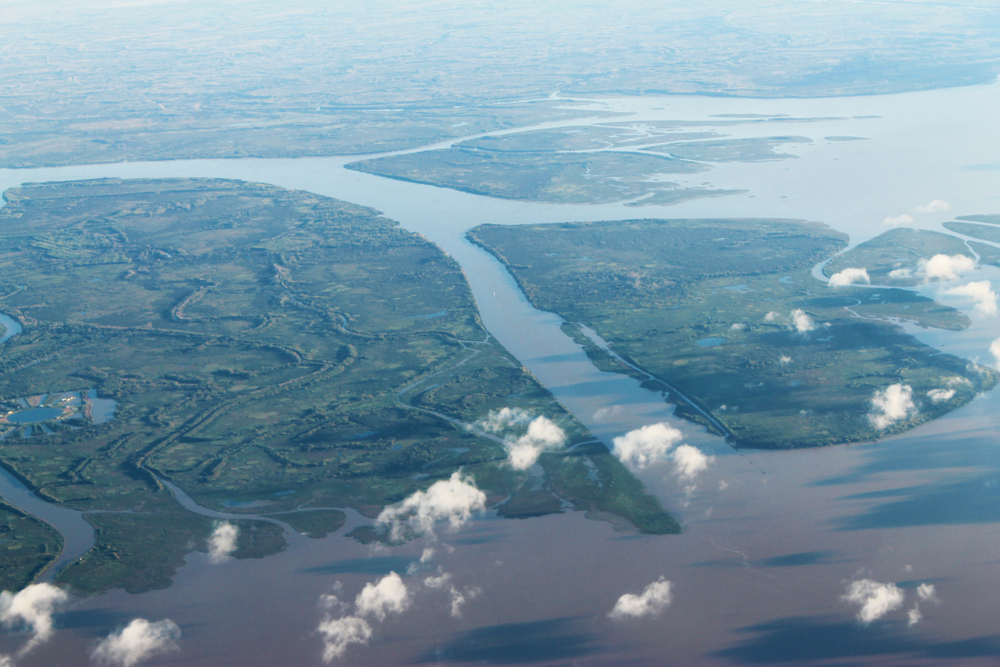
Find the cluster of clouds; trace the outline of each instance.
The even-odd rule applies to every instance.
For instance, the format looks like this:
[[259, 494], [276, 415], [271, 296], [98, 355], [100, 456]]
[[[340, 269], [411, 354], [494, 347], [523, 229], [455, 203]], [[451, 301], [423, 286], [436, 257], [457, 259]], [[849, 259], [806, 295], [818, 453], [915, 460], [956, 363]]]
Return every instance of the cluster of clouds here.
[[890, 272], [889, 278], [918, 278], [925, 282], [937, 280], [945, 281], [956, 280], [975, 269], [975, 262], [973, 258], [962, 254], [953, 255], [937, 254], [929, 259], [920, 259], [915, 271], [908, 268], [897, 269]]
[[237, 526], [228, 522], [221, 522], [216, 524], [214, 529], [208, 540], [208, 547], [209, 559], [214, 563], [221, 563], [227, 560], [230, 555], [236, 550], [239, 531]]
[[613, 439], [613, 453], [627, 466], [634, 469], [645, 469], [651, 465], [670, 460], [674, 462], [676, 474], [683, 480], [690, 481], [706, 469], [714, 458], [706, 455], [695, 447], [685, 444], [678, 444], [683, 438], [682, 432], [669, 424], [661, 422], [644, 426]]
[[876, 391], [871, 401], [872, 409], [869, 415], [869, 420], [877, 429], [882, 430], [897, 422], [914, 416], [918, 410], [913, 398], [913, 388], [909, 385], [897, 383], [889, 386], [884, 389]]
[[[918, 205], [911, 211], [917, 214], [923, 214], [948, 211], [952, 207], [946, 201], [939, 199], [935, 199], [925, 205]], [[914, 217], [906, 212], [899, 215], [886, 217], [882, 223], [888, 226], [897, 226], [907, 224], [912, 224], [914, 221]]]
[[[0, 592], [0, 622], [4, 627], [24, 629], [29, 635], [26, 641], [14, 655], [0, 655], [0, 667], [12, 667], [17, 659], [22, 658], [40, 645], [50, 640], [54, 633], [53, 615], [68, 601], [68, 594], [60, 588], [47, 583], [29, 585], [17, 593], [6, 591]], [[123, 628], [115, 630], [97, 644], [90, 655], [99, 664], [132, 667], [158, 654], [176, 650], [181, 633], [179, 627], [169, 619], [151, 623], [145, 619], [136, 618]]]
[[956, 287], [945, 290], [944, 294], [949, 295], [966, 297], [972, 300], [976, 311], [984, 315], [990, 316], [998, 314], [998, 297], [993, 289], [990, 281], [985, 280], [983, 281], [975, 281]]
[[491, 411], [486, 419], [476, 423], [480, 428], [491, 433], [500, 433], [513, 427], [527, 424], [526, 432], [518, 437], [506, 436], [504, 441], [508, 454], [508, 462], [516, 470], [526, 470], [535, 464], [542, 453], [560, 448], [565, 445], [567, 438], [562, 428], [544, 416], [539, 416], [532, 419], [530, 413], [523, 409], [506, 407], [498, 411]]
[[325, 614], [317, 629], [324, 641], [323, 660], [328, 663], [342, 656], [351, 644], [367, 644], [374, 632], [369, 620], [382, 622], [390, 614], [399, 614], [408, 609], [412, 602], [410, 594], [400, 575], [395, 572], [391, 572], [375, 583], [368, 582], [354, 600], [354, 613], [343, 615], [350, 606], [334, 594], [322, 595], [319, 603]]
[[125, 627], [114, 632], [97, 644], [92, 653], [94, 660], [101, 664], [131, 667], [157, 655], [178, 650], [181, 631], [178, 625], [169, 619], [153, 622], [140, 618], [135, 618]]
[[847, 268], [831, 276], [828, 282], [828, 287], [839, 287], [848, 286], [857, 283], [871, 284], [870, 278], [866, 269], [862, 268], [855, 268]]
[[457, 529], [469, 520], [474, 512], [485, 511], [486, 497], [485, 493], [476, 487], [474, 477], [460, 470], [453, 473], [449, 479], [437, 481], [425, 491], [418, 490], [399, 503], [384, 508], [377, 518], [376, 523], [389, 529], [390, 537], [395, 541], [403, 539], [408, 528], [415, 532], [433, 538], [433, 527], [440, 522], [447, 522], [452, 529]]
[[[841, 599], [858, 607], [856, 617], [861, 623], [869, 624], [902, 607], [906, 597], [904, 591], [893, 583], [882, 583], [867, 578], [851, 582]], [[907, 613], [909, 625], [914, 625], [923, 619], [919, 606], [920, 602], [939, 603], [934, 584], [921, 583], [916, 590], [917, 600], [912, 608]]]
[[622, 620], [632, 618], [639, 618], [658, 615], [669, 606], [672, 600], [671, 589], [671, 583], [662, 576], [656, 581], [651, 583], [639, 594], [626, 593], [619, 598], [608, 616], [614, 620]]
[[[800, 309], [793, 309], [789, 315], [790, 327], [798, 334], [803, 335], [818, 328], [818, 326], [812, 318], [804, 311]], [[780, 313], [773, 311], [766, 313], [764, 318], [765, 322], [776, 322], [784, 320], [783, 316]]]

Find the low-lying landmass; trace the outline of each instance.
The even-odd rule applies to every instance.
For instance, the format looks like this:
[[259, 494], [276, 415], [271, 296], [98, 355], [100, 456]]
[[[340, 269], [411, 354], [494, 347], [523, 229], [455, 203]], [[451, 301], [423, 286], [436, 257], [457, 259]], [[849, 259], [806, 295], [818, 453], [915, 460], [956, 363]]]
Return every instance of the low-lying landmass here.
[[720, 139], [704, 141], [681, 142], [659, 146], [651, 146], [647, 150], [668, 154], [679, 159], [711, 162], [757, 162], [793, 158], [798, 156], [776, 149], [790, 144], [813, 143], [808, 137], [796, 136], [780, 136], [737, 139]]
[[900, 227], [889, 230], [872, 239], [866, 241], [835, 257], [824, 266], [824, 275], [831, 276], [853, 266], [865, 268], [872, 284], [898, 286], [913, 286], [925, 281], [927, 277], [922, 270], [922, 264], [939, 254], [950, 256], [963, 255], [971, 262], [973, 258], [968, 246], [958, 237], [933, 231]]
[[47, 524], [0, 500], [0, 590], [13, 591], [19, 590], [34, 581], [36, 577], [57, 559], [63, 544], [63, 538]]
[[[0, 221], [0, 309], [23, 327], [0, 348], [0, 463], [49, 501], [81, 512], [97, 530], [96, 548], [58, 574], [58, 580], [85, 594], [119, 586], [135, 592], [165, 586], [191, 549], [204, 550], [215, 521], [182, 508], [160, 480], [170, 481], [207, 508], [242, 516], [234, 557], [263, 557], [285, 546], [280, 526], [248, 517], [267, 514], [315, 537], [340, 529], [344, 514], [327, 508], [353, 508], [369, 516], [460, 469], [474, 477], [495, 508], [516, 499], [514, 515], [558, 511], [567, 505], [606, 514], [647, 533], [677, 532], [677, 523], [605, 447], [586, 445], [595, 439], [482, 327], [470, 289], [457, 263], [434, 245], [369, 209], [302, 192], [243, 182], [189, 179], [131, 181], [107, 180], [28, 185], [7, 191]], [[558, 506], [519, 495], [529, 476], [507, 465], [506, 433], [488, 434], [470, 427], [506, 407], [545, 417], [563, 429], [565, 448], [540, 455], [544, 477], [528, 484], [559, 496]]]
[[[962, 313], [909, 291], [888, 288], [832, 287], [812, 277], [811, 267], [846, 247], [846, 237], [822, 224], [783, 220], [635, 220], [631, 221], [512, 226], [484, 225], [471, 230], [468, 237], [503, 261], [535, 307], [557, 313], [578, 329], [574, 336], [602, 368], [644, 376], [667, 390], [681, 415], [721, 432], [739, 447], [790, 448], [863, 441], [904, 430], [961, 406], [998, 382], [998, 372], [931, 349], [903, 331], [888, 318], [903, 318], [924, 325], [961, 330], [969, 321]], [[612, 348], [608, 352], [587, 333], [592, 329]]]

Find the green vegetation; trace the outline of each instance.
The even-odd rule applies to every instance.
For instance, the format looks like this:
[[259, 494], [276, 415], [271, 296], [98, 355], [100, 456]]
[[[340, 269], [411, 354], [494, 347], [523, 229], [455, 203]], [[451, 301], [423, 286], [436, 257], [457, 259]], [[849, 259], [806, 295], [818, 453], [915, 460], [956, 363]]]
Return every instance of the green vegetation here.
[[34, 581], [36, 577], [57, 559], [62, 547], [63, 541], [61, 536], [47, 524], [0, 500], [0, 590], [11, 591], [18, 591]]
[[971, 256], [969, 249], [962, 240], [950, 235], [932, 231], [900, 227], [889, 230], [870, 240], [862, 243], [834, 258], [824, 267], [824, 274], [829, 276], [851, 267], [866, 269], [873, 284], [901, 286], [917, 285], [925, 279], [920, 274], [920, 261], [929, 259], [938, 254]]
[[[885, 319], [891, 317], [960, 330], [969, 323], [959, 312], [907, 291], [891, 289], [831, 288], [812, 277], [810, 268], [846, 245], [846, 237], [821, 224], [778, 220], [637, 220], [614, 222], [511, 226], [484, 225], [471, 230], [468, 236], [504, 262], [534, 305], [595, 330], [624, 360], [637, 365], [667, 385], [680, 415], [706, 424], [698, 408], [711, 415], [739, 447], [790, 448], [867, 440], [909, 428], [959, 406], [997, 383], [998, 373], [927, 347]], [[918, 411], [879, 432], [868, 418], [875, 392], [895, 383], [911, 385]], [[604, 369], [635, 373], [577, 333], [589, 355]], [[928, 391], [955, 389], [946, 400], [931, 401]], [[797, 331], [792, 311], [802, 311]]]
[[512, 152], [453, 148], [412, 153], [349, 163], [348, 168], [392, 178], [460, 190], [488, 196], [512, 199], [566, 203], [604, 203], [636, 200], [650, 195], [667, 197], [657, 203], [670, 203], [696, 197], [717, 196], [734, 192], [701, 188], [681, 189], [673, 182], [658, 180], [658, 175], [699, 173], [710, 167], [664, 156], [625, 152], [560, 153], [548, 152]]
[[[203, 548], [212, 522], [181, 508], [156, 477], [172, 480], [201, 505], [229, 513], [272, 514], [309, 533], [335, 530], [336, 513], [286, 514], [293, 509], [353, 507], [369, 516], [463, 467], [499, 503], [524, 481], [503, 463], [504, 445], [466, 428], [501, 407], [521, 408], [557, 421], [573, 444], [593, 439], [481, 326], [473, 297], [457, 263], [431, 243], [364, 207], [277, 187], [218, 180], [105, 180], [26, 186], [6, 192], [0, 226], [0, 310], [20, 321], [24, 330], [0, 347], [0, 403], [15, 411], [24, 397], [44, 405], [87, 389], [118, 403], [114, 418], [101, 424], [89, 419], [40, 422], [52, 432], [2, 440], [1, 462], [48, 500], [84, 512], [99, 531], [98, 546], [58, 577], [84, 593], [120, 585], [134, 591], [166, 585], [188, 550]], [[256, 543], [240, 547], [235, 557], [261, 556], [282, 548], [272, 525], [255, 524]], [[579, 488], [592, 487], [581, 499], [563, 496], [569, 504], [601, 502], [628, 511], [629, 504], [589, 477]], [[644, 515], [621, 517], [641, 528], [654, 524]], [[607, 462], [610, 475], [628, 474], [618, 461]], [[545, 464], [561, 477], [572, 476], [554, 462]], [[660, 526], [670, 520], [660, 507]]]
[[1000, 249], [995, 246], [969, 241], [968, 246], [979, 255], [979, 260], [981, 264], [987, 264], [995, 266], [1000, 266]]
[[726, 139], [691, 142], [681, 142], [647, 148], [647, 150], [665, 153], [680, 159], [713, 162], [753, 162], [792, 158], [797, 158], [793, 154], [778, 152], [777, 148], [788, 144], [799, 143], [813, 143], [808, 137], [796, 136], [781, 136], [740, 139]]
[[[588, 126], [570, 126], [557, 129], [531, 131], [479, 137], [455, 144], [456, 148], [504, 152], [550, 152], [592, 150], [641, 146], [669, 141], [679, 141], [711, 138], [721, 136], [713, 131], [685, 131], [685, 122], [668, 123], [654, 122], [650, 123], [610, 123]], [[730, 124], [724, 121], [704, 125], [725, 125]]]

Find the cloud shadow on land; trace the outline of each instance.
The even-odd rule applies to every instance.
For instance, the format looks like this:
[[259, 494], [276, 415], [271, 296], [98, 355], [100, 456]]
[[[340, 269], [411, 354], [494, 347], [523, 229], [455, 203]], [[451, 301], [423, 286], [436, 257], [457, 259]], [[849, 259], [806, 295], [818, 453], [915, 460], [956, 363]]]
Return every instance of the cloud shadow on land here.
[[486, 626], [458, 634], [448, 643], [413, 660], [416, 664], [435, 663], [525, 664], [571, 659], [595, 654], [605, 650], [597, 644], [596, 635], [575, 627], [583, 617], [570, 617], [543, 621]]
[[825, 620], [821, 618], [794, 617], [743, 628], [739, 632], [752, 636], [737, 645], [714, 652], [714, 656], [739, 664], [768, 665], [815, 661], [825, 661], [849, 659], [874, 664], [883, 664], [888, 656], [927, 658], [945, 661], [969, 658], [1000, 657], [1000, 636], [989, 636], [942, 643], [927, 642], [918, 635], [906, 631], [906, 621], [883, 622], [865, 626], [851, 620]]
[[405, 572], [407, 568], [415, 559], [411, 557], [390, 556], [386, 557], [361, 558], [338, 561], [328, 564], [303, 569], [299, 571], [310, 574], [325, 575], [355, 573], [369, 575], [384, 575], [393, 572]]
[[936, 525], [1000, 524], [1000, 476], [995, 470], [985, 474], [977, 475], [957, 481], [924, 485], [867, 494], [858, 494], [841, 498], [845, 500], [862, 500], [872, 498], [895, 497], [900, 499], [881, 504], [863, 513], [842, 518], [838, 522], [840, 530], [861, 530]]

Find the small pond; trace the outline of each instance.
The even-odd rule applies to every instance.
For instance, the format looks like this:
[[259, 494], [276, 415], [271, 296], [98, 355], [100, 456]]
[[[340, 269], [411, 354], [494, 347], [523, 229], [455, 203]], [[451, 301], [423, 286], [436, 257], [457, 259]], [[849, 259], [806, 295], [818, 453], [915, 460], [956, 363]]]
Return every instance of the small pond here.
[[722, 345], [726, 340], [725, 338], [717, 337], [711, 337], [697, 340], [696, 344], [701, 347], [712, 347]]
[[31, 424], [54, 419], [63, 414], [64, 410], [59, 408], [47, 407], [40, 407], [16, 412], [7, 416], [7, 422], [14, 424]]

